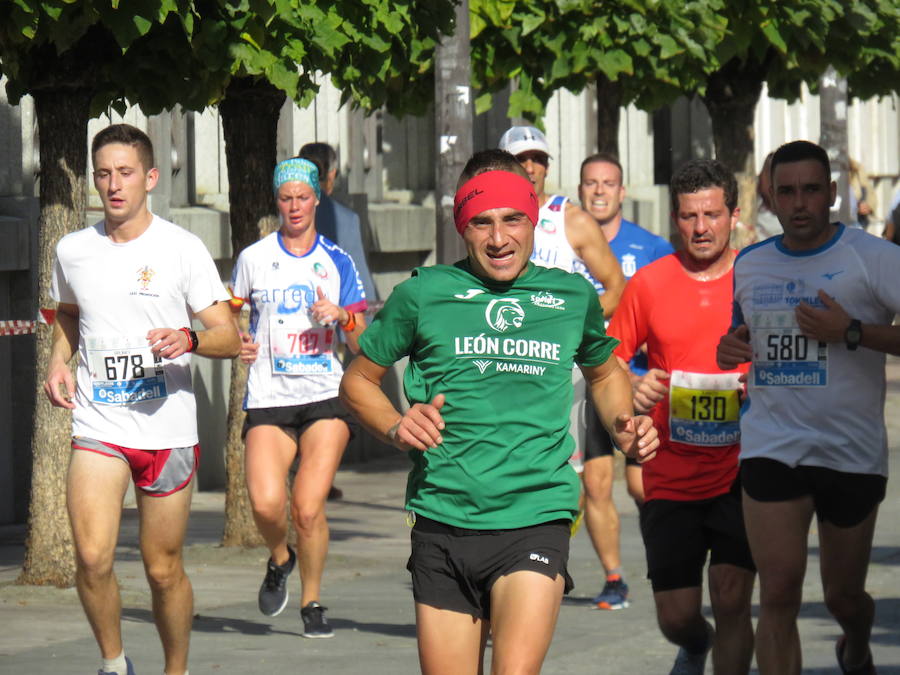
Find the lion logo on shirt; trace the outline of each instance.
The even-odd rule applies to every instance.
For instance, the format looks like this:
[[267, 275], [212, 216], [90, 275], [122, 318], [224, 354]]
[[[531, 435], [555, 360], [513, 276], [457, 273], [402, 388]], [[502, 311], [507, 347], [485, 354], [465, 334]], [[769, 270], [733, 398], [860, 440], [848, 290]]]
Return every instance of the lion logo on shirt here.
[[497, 332], [506, 332], [510, 327], [521, 328], [525, 317], [525, 311], [520, 305], [518, 300], [514, 298], [499, 298], [491, 301], [488, 305], [485, 311], [485, 317], [489, 326]]

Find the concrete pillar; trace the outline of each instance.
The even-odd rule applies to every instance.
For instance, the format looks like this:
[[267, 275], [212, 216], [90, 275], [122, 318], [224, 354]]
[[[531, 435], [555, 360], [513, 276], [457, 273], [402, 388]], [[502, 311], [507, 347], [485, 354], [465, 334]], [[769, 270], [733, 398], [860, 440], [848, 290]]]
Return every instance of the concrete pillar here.
[[171, 113], [166, 112], [149, 117], [147, 121], [147, 132], [154, 146], [155, 163], [159, 171], [159, 181], [149, 196], [149, 208], [155, 214], [165, 219], [170, 219], [173, 186], [172, 177], [172, 157], [171, 153], [172, 137], [172, 118]]

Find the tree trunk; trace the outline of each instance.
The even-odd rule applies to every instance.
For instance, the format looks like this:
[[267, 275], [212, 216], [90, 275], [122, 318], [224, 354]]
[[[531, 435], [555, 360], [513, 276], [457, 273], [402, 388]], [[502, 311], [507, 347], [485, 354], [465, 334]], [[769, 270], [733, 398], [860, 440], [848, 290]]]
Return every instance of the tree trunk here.
[[619, 146], [618, 142], [621, 106], [621, 87], [619, 83], [610, 81], [605, 75], [599, 72], [596, 82], [597, 126], [597, 152], [611, 154], [619, 158]]
[[820, 77], [819, 91], [820, 111], [820, 144], [826, 151], [830, 160], [831, 177], [837, 184], [837, 193], [839, 201], [838, 212], [838, 220], [846, 224], [857, 221], [857, 214], [851, 213], [850, 204], [849, 163], [847, 119], [846, 113], [848, 104], [847, 89], [848, 85], [846, 77], [840, 76], [832, 65]]
[[435, 49], [435, 127], [438, 135], [435, 140], [436, 160], [436, 239], [435, 254], [438, 263], [450, 264], [466, 256], [465, 244], [453, 226], [453, 202], [458, 178], [473, 152], [473, 107], [470, 101], [470, 39], [468, 2], [460, 2], [455, 9], [455, 27], [453, 35], [444, 35]]
[[742, 248], [755, 240], [756, 200], [756, 178], [753, 155], [755, 139], [753, 125], [756, 105], [760, 97], [768, 66], [768, 56], [762, 63], [754, 59], [744, 62], [734, 58], [709, 76], [706, 93], [702, 98], [711, 117], [717, 159], [726, 165], [736, 176], [739, 188], [740, 221], [744, 226], [733, 233], [732, 242], [735, 247]]
[[[245, 77], [232, 79], [219, 106], [223, 125], [229, 182], [230, 222], [231, 226], [233, 262], [244, 248], [272, 230], [272, 216], [276, 211], [272, 185], [272, 178], [276, 160], [276, 138], [278, 117], [286, 95], [262, 78]], [[240, 436], [245, 416], [242, 407], [248, 368], [236, 358], [232, 364], [225, 454], [226, 483], [225, 523], [222, 543], [226, 546], [258, 546], [263, 542], [254, 522], [246, 486], [244, 466], [244, 446]]]
[[[67, 410], [51, 406], [43, 393], [42, 387], [52, 346], [52, 330], [40, 329], [37, 334], [36, 403], [32, 441], [33, 468], [28, 530], [23, 568], [18, 583], [69, 586], [74, 583], [74, 552], [66, 505], [66, 479], [71, 437], [71, 413]], [[91, 94], [87, 89], [52, 88], [33, 92], [38, 123], [41, 165], [38, 270], [39, 307], [54, 307], [50, 291], [56, 244], [62, 236], [83, 227], [86, 201], [86, 142]]]

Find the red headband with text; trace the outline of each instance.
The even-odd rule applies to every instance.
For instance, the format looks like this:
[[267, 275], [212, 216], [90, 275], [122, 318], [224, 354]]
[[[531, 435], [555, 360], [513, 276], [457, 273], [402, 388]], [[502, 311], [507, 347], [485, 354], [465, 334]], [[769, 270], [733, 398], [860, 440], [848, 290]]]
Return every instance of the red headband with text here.
[[497, 170], [479, 174], [462, 185], [456, 193], [453, 210], [456, 229], [462, 234], [473, 217], [485, 211], [496, 208], [511, 208], [523, 212], [535, 226], [538, 221], [539, 205], [533, 186], [529, 180], [517, 174], [505, 171]]

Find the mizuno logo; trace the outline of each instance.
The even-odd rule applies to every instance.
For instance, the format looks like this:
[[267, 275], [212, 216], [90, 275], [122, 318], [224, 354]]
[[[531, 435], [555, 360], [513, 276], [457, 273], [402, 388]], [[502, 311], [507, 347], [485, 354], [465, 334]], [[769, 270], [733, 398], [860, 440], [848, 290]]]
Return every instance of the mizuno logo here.
[[484, 293], [484, 290], [480, 289], [469, 289], [463, 293], [458, 293], [453, 296], [458, 299], [467, 300], [473, 298], [478, 295]]
[[844, 272], [844, 270], [841, 270], [836, 272], [830, 273], [823, 273], [822, 276], [823, 277], [829, 280], [831, 280], [836, 276]]
[[484, 374], [486, 370], [493, 362], [489, 360], [475, 360], [473, 362], [479, 370], [482, 375]]

